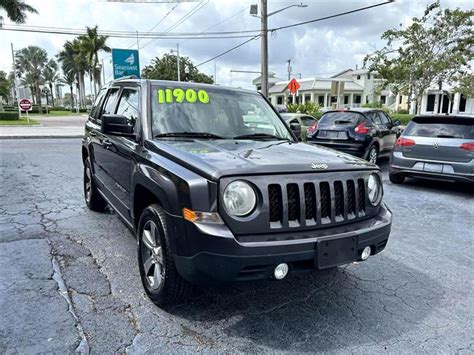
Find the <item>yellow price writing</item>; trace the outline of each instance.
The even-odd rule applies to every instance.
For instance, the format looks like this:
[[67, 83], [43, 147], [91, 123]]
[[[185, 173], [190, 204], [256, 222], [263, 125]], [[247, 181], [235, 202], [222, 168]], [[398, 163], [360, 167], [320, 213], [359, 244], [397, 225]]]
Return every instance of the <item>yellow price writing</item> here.
[[198, 103], [206, 104], [210, 102], [209, 94], [204, 90], [200, 90], [188, 89], [174, 88], [176, 89], [158, 89], [157, 92], [158, 104], [173, 103], [180, 103], [184, 102], [193, 103], [200, 102]]

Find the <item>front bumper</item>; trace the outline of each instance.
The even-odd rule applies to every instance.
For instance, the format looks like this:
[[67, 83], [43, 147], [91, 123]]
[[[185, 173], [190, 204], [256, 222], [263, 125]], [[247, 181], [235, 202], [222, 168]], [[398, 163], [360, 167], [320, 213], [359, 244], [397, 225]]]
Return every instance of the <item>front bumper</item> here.
[[[391, 228], [392, 214], [386, 206], [382, 204], [379, 214], [372, 218], [345, 225], [319, 230], [301, 232], [287, 233], [286, 238], [279, 238], [269, 234], [266, 241], [262, 241], [265, 236], [259, 236], [258, 241], [250, 241], [250, 237], [236, 239], [232, 234], [215, 232], [211, 229], [204, 229], [189, 222], [185, 222], [187, 246], [184, 250], [175, 250], [174, 260], [178, 271], [182, 277], [195, 284], [203, 284], [271, 278], [276, 265], [283, 263], [288, 263], [290, 267], [290, 272], [318, 268], [318, 254], [317, 249], [318, 243], [333, 240], [350, 237], [356, 237], [358, 256], [367, 245], [371, 247], [373, 256], [384, 249], [387, 243]], [[356, 255], [349, 263], [358, 260]]]

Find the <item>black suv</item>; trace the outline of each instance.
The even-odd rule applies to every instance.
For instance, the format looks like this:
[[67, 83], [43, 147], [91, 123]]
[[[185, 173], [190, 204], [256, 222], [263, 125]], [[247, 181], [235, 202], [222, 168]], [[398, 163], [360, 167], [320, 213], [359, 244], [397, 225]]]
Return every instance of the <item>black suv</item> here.
[[330, 111], [326, 112], [321, 118], [316, 129], [309, 133], [307, 139], [309, 143], [316, 143], [328, 147], [359, 157], [361, 157], [375, 164], [379, 156], [388, 156], [391, 152], [395, 144], [399, 130], [400, 121], [393, 122], [389, 116], [382, 110], [367, 108], [357, 108], [348, 110]]
[[282, 119], [265, 98], [256, 92], [200, 84], [132, 79], [127, 78], [113, 82], [99, 93], [86, 125], [82, 148], [84, 167], [84, 188], [86, 203], [92, 210], [103, 211], [108, 203], [138, 238], [138, 262], [143, 285], [151, 300], [161, 306], [179, 301], [190, 289], [191, 284], [270, 278], [282, 279], [291, 271], [317, 268], [321, 269], [366, 259], [384, 249], [391, 229], [391, 213], [382, 201], [383, 192], [381, 175], [377, 166], [362, 160], [327, 149], [299, 143]]

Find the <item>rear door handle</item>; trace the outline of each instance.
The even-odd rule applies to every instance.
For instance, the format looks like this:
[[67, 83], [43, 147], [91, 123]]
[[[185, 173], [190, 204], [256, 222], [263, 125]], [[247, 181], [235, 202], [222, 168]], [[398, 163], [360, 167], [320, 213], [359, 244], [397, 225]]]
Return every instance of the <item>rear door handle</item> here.
[[112, 142], [107, 139], [104, 139], [102, 142], [103, 146], [107, 149], [112, 145]]
[[97, 135], [98, 134], [94, 131], [91, 131], [89, 134], [91, 135], [89, 136], [96, 137]]

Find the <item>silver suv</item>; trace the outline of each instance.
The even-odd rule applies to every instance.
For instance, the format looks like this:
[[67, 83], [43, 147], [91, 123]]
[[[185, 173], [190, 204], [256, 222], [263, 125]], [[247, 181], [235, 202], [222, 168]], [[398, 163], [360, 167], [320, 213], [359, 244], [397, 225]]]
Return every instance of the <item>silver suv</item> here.
[[391, 156], [389, 178], [392, 183], [403, 183], [406, 177], [417, 177], [443, 180], [467, 182], [474, 183], [474, 116], [423, 115], [415, 117], [408, 125], [402, 135], [397, 141]]

